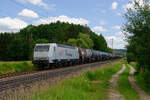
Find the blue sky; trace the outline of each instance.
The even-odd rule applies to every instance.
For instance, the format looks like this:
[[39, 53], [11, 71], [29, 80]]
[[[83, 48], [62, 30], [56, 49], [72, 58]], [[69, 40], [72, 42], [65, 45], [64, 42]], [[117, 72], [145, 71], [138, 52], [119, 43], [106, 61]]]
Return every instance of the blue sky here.
[[14, 32], [19, 31], [20, 28], [23, 28], [30, 24], [37, 25], [41, 24], [54, 22], [58, 20], [72, 23], [84, 25], [87, 24], [92, 30], [98, 34], [102, 34], [106, 39], [108, 43], [109, 47], [112, 47], [111, 43], [112, 37], [113, 39], [114, 44], [113, 48], [123, 48], [126, 43], [127, 45], [127, 43], [123, 41], [123, 34], [121, 33], [120, 26], [122, 26], [125, 21], [123, 16], [125, 12], [124, 8], [129, 6], [128, 4], [130, 0], [60, 0], [10, 0], [2, 0], [0, 4], [0, 32]]

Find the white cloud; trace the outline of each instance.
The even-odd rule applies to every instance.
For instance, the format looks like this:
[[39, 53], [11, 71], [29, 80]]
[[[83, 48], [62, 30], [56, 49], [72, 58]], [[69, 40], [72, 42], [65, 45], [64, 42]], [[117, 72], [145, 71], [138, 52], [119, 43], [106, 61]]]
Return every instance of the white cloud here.
[[103, 20], [100, 20], [100, 25], [105, 25], [107, 23]]
[[26, 2], [30, 3], [34, 5], [41, 6], [45, 8], [47, 8], [49, 6], [41, 0], [20, 0], [20, 1], [25, 3]]
[[[113, 49], [123, 49], [127, 43], [124, 41], [124, 38], [115, 36], [106, 36], [105, 38], [107, 42], [109, 47], [112, 48], [113, 46]], [[112, 47], [112, 43], [113, 41], [113, 45]]]
[[27, 9], [23, 9], [18, 15], [22, 17], [31, 18], [38, 18], [39, 17], [37, 13], [31, 10]]
[[115, 9], [113, 10], [117, 9], [118, 3], [117, 2], [113, 2], [112, 5], [112, 9]]
[[121, 29], [121, 27], [117, 25], [116, 26], [112, 26], [113, 29]]
[[36, 21], [33, 22], [34, 25], [47, 24], [59, 21], [62, 22], [66, 22], [75, 24], [86, 25], [90, 22], [89, 21], [85, 19], [81, 18], [71, 18], [63, 15], [61, 16], [55, 17], [51, 17], [40, 19]]
[[108, 30], [106, 29], [101, 26], [95, 26], [94, 28], [93, 26], [93, 31], [100, 32], [106, 32]]
[[27, 23], [22, 20], [21, 20], [17, 18], [3, 17], [5, 18], [0, 18], [0, 32], [16, 32], [23, 28], [27, 26]]

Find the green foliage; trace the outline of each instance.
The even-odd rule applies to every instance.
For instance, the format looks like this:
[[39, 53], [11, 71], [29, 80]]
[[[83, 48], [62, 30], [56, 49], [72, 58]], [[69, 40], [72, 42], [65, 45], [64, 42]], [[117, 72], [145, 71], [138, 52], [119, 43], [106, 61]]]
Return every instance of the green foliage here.
[[9, 54], [10, 56], [9, 51], [9, 47], [11, 43], [15, 36], [13, 33], [8, 34], [6, 33], [2, 33], [4, 34], [0, 34], [0, 60], [9, 60]]
[[141, 72], [145, 71], [150, 70], [150, 60], [149, 62], [150, 54], [150, 21], [150, 10], [149, 1], [147, 0], [143, 0], [143, 4], [141, 5], [139, 2], [135, 1], [134, 2], [134, 7], [132, 9], [128, 9], [126, 14], [125, 15], [126, 20], [126, 24], [124, 25], [123, 30], [130, 34], [128, 35], [127, 36], [128, 40], [127, 40], [129, 45], [127, 47], [127, 55], [128, 61], [130, 61], [135, 60], [137, 63], [139, 71]]
[[113, 53], [113, 50], [112, 49], [108, 47], [106, 51], [110, 53]]
[[33, 50], [34, 47], [36, 43], [43, 43], [54, 42], [62, 44], [71, 44], [74, 46], [80, 46], [84, 48], [96, 49], [97, 50], [107, 51], [107, 44], [103, 36], [101, 35], [97, 35], [91, 31], [89, 27], [84, 26], [80, 25], [66, 23], [60, 22], [59, 21], [55, 23], [46, 24], [42, 25], [44, 24], [38, 25], [40, 26], [29, 25], [25, 28], [20, 30], [20, 32], [14, 33], [16, 34], [10, 33], [0, 34], [0, 61], [17, 60], [32, 60]]
[[[23, 58], [25, 54], [24, 53], [24, 44], [20, 38], [16, 37], [13, 41], [12, 39], [12, 42], [9, 47], [9, 52], [10, 56], [9, 54], [10, 60], [14, 60], [17, 61], [23, 59]], [[20, 53], [20, 51], [21, 51], [21, 52]]]
[[108, 100], [108, 96], [107, 96], [109, 92], [108, 90], [109, 86], [109, 80], [113, 74], [117, 72], [117, 71], [121, 69], [122, 63], [123, 62], [117, 61], [119, 62], [110, 63], [106, 65], [103, 65], [106, 67], [101, 67], [101, 68], [95, 71], [89, 71], [82, 74], [81, 76], [73, 78], [74, 79], [68, 79], [64, 81], [60, 84], [57, 86], [47, 90], [48, 91], [40, 92], [39, 92], [34, 96], [28, 99], [29, 100]]
[[25, 71], [34, 70], [35, 69], [31, 63], [32, 62], [28, 62], [24, 61], [25, 62], [0, 62], [0, 74], [12, 73], [17, 72], [21, 72]]
[[94, 43], [94, 47], [92, 47], [96, 50], [106, 51], [111, 52], [110, 48], [107, 47], [107, 43], [105, 39], [102, 35], [98, 35], [93, 33], [92, 35], [92, 39]]
[[75, 46], [81, 47], [84, 48], [92, 49], [93, 47], [93, 43], [92, 39], [90, 39], [89, 35], [81, 33], [80, 33], [78, 37], [78, 39], [69, 39], [67, 43], [72, 45]]
[[136, 81], [140, 88], [141, 88], [147, 92], [149, 95], [150, 93], [150, 79], [149, 75], [150, 77], [150, 72], [145, 72], [137, 74], [134, 75], [136, 79]]
[[72, 45], [73, 46], [77, 46], [77, 40], [75, 39], [69, 39], [67, 43]]
[[48, 40], [44, 39], [38, 39], [34, 42], [37, 43], [48, 43]]
[[[94, 44], [93, 43], [92, 39], [90, 39], [90, 36], [82, 33], [80, 33], [78, 37], [79, 37], [78, 42], [77, 42], [79, 47], [80, 44], [81, 43], [81, 47], [86, 48], [92, 49]], [[81, 42], [80, 42], [80, 41], [81, 41]]]
[[150, 72], [149, 71], [145, 72], [141, 72], [139, 73], [137, 68], [137, 64], [132, 62], [132, 63], [129, 64], [132, 65], [136, 70], [137, 71], [134, 75], [134, 76], [136, 80], [136, 82], [139, 86], [141, 88], [149, 94], [150, 94], [150, 79], [149, 75], [150, 77]]

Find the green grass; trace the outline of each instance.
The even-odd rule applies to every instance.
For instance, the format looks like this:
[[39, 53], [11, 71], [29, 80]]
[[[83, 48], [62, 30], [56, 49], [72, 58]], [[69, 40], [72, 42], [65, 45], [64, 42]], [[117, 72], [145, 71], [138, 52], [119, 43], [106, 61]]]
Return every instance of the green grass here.
[[131, 62], [130, 65], [136, 70], [137, 70], [137, 66], [135, 62]]
[[145, 77], [150, 77], [150, 73], [148, 72], [149, 73], [144, 72], [146, 73], [142, 73], [134, 75], [134, 76], [136, 80], [136, 82], [139, 86], [141, 88], [149, 94], [150, 94], [150, 80]]
[[119, 61], [116, 62], [112, 63], [110, 63], [105, 65], [101, 68], [95, 71], [88, 71], [77, 77], [70, 79], [68, 79], [64, 81], [58, 85], [52, 88], [42, 92], [40, 92], [36, 94], [32, 97], [27, 100], [108, 100], [108, 93], [109, 81], [108, 81], [114, 73], [116, 73], [119, 69], [120, 71], [123, 62]]
[[0, 74], [3, 74], [17, 72], [21, 72], [30, 70], [34, 70], [35, 69], [31, 62], [29, 61], [21, 61], [19, 62], [0, 62]]
[[[149, 94], [150, 94], [150, 72], [143, 72], [139, 73], [135, 73], [134, 76], [135, 80], [136, 78], [136, 82], [140, 88], [141, 88], [146, 92]], [[132, 65], [137, 71], [137, 67], [136, 63], [130, 63], [131, 67]]]
[[125, 100], [140, 100], [140, 98], [137, 92], [132, 88], [130, 83], [128, 79], [129, 72], [130, 68], [126, 66], [126, 70], [119, 76], [118, 83], [118, 89], [121, 95], [122, 94], [124, 96]]

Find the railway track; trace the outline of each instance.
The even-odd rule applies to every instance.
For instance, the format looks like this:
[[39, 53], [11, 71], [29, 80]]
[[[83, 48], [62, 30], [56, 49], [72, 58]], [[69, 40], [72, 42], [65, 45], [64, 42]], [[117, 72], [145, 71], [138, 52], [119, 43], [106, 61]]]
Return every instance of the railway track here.
[[[14, 89], [18, 87], [24, 85], [22, 86], [27, 86], [33, 83], [38, 81], [45, 80], [57, 77], [63, 75], [67, 75], [72, 73], [75, 72], [88, 68], [90, 68], [91, 66], [91, 68], [99, 66], [102, 64], [104, 64], [110, 61], [109, 59], [109, 61], [99, 62], [87, 64], [79, 65], [70, 67], [55, 69], [44, 71], [38, 71], [19, 73], [15, 73], [14, 76], [9, 76], [13, 74], [5, 75], [0, 77], [0, 94], [5, 91], [9, 90], [10, 89]], [[5, 97], [2, 95], [0, 95], [0, 100]]]

